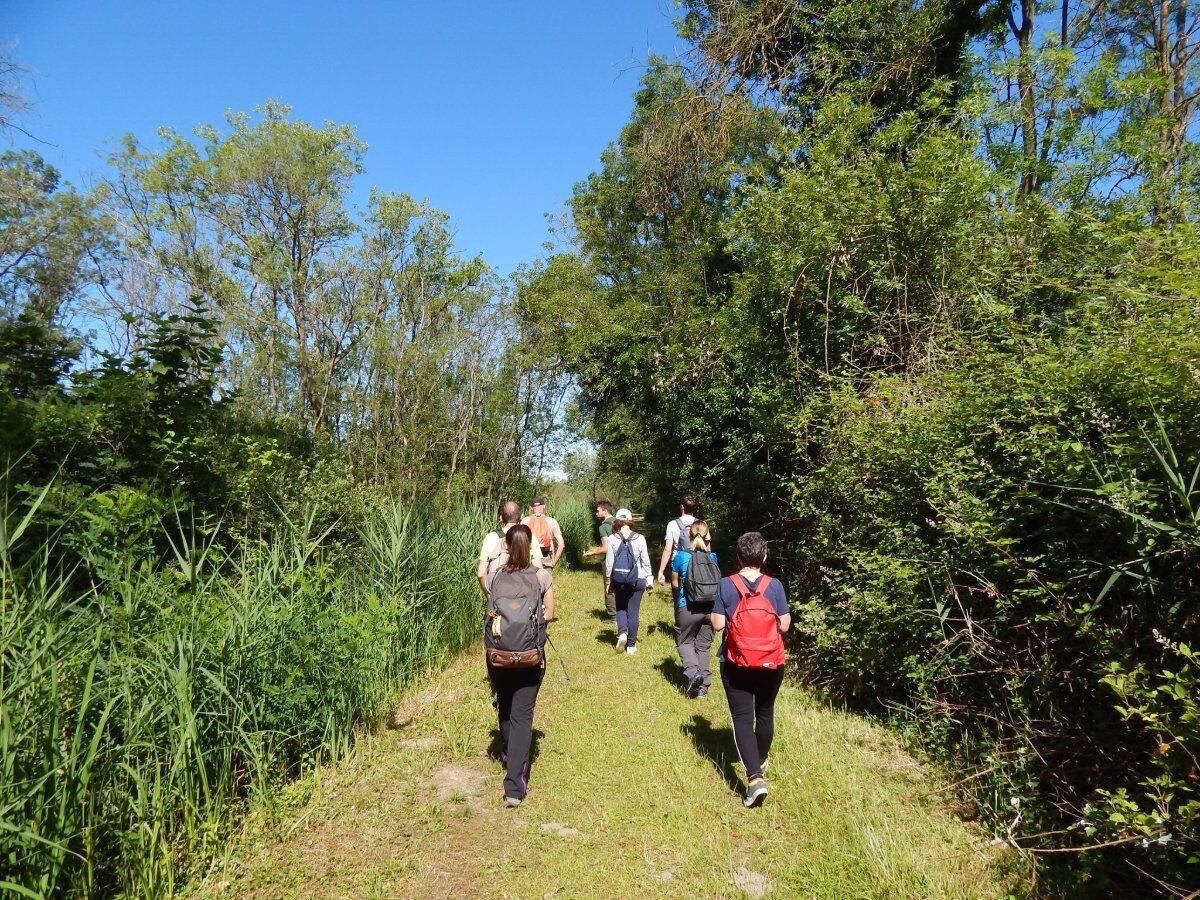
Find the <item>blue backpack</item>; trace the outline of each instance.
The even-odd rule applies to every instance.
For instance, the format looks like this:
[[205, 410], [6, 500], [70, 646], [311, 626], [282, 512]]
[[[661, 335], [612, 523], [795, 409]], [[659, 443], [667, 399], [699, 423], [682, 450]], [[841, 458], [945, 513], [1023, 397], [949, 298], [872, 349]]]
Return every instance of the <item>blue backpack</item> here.
[[614, 585], [632, 587], [636, 585], [639, 579], [636, 559], [631, 547], [632, 539], [619, 536], [620, 544], [615, 551], [611, 575], [611, 580]]

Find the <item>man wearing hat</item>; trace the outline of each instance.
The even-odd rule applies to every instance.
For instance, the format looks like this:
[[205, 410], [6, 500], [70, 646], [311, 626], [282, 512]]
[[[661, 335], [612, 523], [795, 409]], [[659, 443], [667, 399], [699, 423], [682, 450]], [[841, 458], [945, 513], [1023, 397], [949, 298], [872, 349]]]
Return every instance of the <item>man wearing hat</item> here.
[[565, 550], [565, 542], [558, 522], [553, 518], [546, 515], [544, 497], [535, 497], [532, 501], [529, 515], [522, 519], [522, 523], [530, 528], [535, 544], [540, 548], [543, 561], [543, 567], [551, 569], [556, 565]]

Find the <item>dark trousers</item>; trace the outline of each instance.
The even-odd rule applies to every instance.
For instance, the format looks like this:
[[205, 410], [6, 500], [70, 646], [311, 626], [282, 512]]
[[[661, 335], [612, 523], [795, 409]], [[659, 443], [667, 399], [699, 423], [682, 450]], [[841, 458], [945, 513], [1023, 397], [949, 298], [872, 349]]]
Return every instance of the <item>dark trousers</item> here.
[[505, 797], [524, 798], [527, 790], [526, 784], [532, 740], [532, 728], [535, 703], [544, 676], [544, 668], [502, 669], [489, 666], [489, 676], [497, 697], [499, 727], [507, 761], [507, 771], [504, 783]]
[[628, 646], [635, 646], [637, 640], [639, 609], [645, 586], [645, 579], [640, 579], [632, 586], [613, 584], [613, 590], [616, 608], [617, 630], [618, 634], [626, 633], [628, 637]]
[[762, 776], [762, 761], [768, 757], [774, 733], [774, 703], [783, 680], [783, 670], [754, 669], [741, 667], [722, 661], [721, 676], [729, 706], [736, 748], [749, 780]]
[[702, 676], [702, 684], [707, 688], [711, 682], [710, 655], [713, 638], [713, 632], [709, 618], [711, 604], [709, 610], [703, 612], [694, 610], [686, 606], [682, 607], [676, 606], [675, 615], [675, 636], [679, 655], [685, 675], [689, 682], [697, 675]]

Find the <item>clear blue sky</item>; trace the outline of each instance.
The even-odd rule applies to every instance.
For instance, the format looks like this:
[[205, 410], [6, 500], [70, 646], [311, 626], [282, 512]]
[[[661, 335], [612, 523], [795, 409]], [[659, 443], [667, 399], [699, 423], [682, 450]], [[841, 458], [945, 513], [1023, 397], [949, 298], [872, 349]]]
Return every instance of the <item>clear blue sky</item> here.
[[425, 198], [452, 215], [461, 252], [482, 254], [503, 273], [538, 255], [548, 235], [544, 213], [559, 210], [574, 183], [596, 167], [599, 154], [625, 121], [648, 51], [674, 57], [683, 47], [673, 33], [671, 0], [613, 0], [544, 2], [303, 0], [89, 0], [0, 0], [0, 39], [14, 46], [14, 57], [33, 70], [34, 113], [20, 122], [50, 147], [18, 138], [16, 144], [36, 148], [76, 184], [92, 182], [103, 172], [106, 147], [127, 130], [147, 142], [164, 123], [186, 132], [200, 122], [220, 123], [225, 109], [249, 110], [270, 97], [292, 104], [294, 116], [313, 122], [329, 120], [353, 124], [369, 146], [365, 175], [355, 192], [361, 199], [372, 186]]

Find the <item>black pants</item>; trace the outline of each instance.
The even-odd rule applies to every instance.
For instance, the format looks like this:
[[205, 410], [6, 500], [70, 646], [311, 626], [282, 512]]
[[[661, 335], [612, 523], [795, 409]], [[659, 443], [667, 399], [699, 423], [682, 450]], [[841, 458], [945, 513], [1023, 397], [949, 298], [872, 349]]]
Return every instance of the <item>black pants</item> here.
[[499, 727], [507, 761], [507, 771], [504, 783], [505, 797], [524, 798], [527, 790], [526, 783], [532, 739], [532, 728], [535, 702], [544, 676], [544, 668], [502, 669], [489, 666], [489, 677], [497, 696]]
[[762, 761], [768, 757], [774, 733], [774, 703], [783, 680], [783, 670], [752, 669], [736, 666], [723, 660], [721, 664], [721, 676], [729, 706], [736, 748], [749, 780], [762, 776]]

